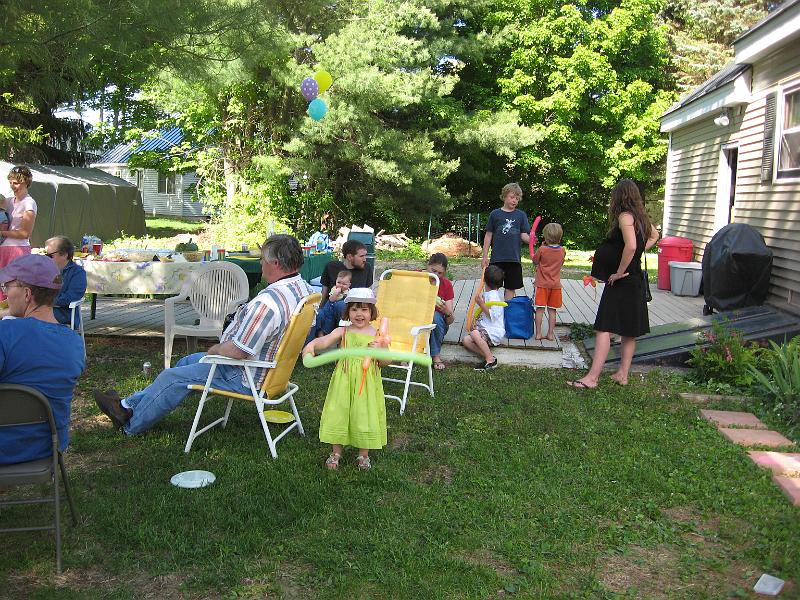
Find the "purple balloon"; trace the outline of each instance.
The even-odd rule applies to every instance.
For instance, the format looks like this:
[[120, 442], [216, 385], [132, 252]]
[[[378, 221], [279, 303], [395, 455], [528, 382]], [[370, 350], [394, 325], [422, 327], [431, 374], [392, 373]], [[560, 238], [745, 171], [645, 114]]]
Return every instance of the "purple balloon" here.
[[310, 101], [317, 97], [319, 91], [319, 87], [318, 83], [314, 78], [308, 77], [303, 80], [300, 87], [301, 92], [304, 97], [307, 101]]

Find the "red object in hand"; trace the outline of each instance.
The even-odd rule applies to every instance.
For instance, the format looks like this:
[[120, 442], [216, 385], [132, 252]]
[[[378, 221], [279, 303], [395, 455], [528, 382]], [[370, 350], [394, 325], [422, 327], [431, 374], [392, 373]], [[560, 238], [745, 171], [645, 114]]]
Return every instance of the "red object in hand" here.
[[596, 300], [596, 292], [597, 280], [591, 276], [585, 276], [584, 275], [583, 280], [584, 287], [586, 287], [591, 284], [594, 289], [594, 293], [595, 297]]
[[[388, 317], [383, 317], [377, 334], [375, 338], [375, 344], [379, 347], [388, 348], [391, 342], [391, 339], [388, 334], [389, 324]], [[362, 364], [362, 378], [359, 391], [359, 396], [363, 391], [367, 372], [371, 364], [371, 357], [364, 357]]]
[[535, 245], [537, 244], [538, 240], [535, 232], [542, 218], [540, 215], [535, 218], [529, 234], [529, 251], [531, 259], [535, 253]]

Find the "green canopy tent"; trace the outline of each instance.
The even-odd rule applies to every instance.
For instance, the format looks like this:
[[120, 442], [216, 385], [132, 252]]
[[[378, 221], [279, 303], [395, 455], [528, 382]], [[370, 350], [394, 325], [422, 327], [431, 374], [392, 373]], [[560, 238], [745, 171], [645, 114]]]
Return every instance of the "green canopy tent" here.
[[[65, 235], [78, 245], [83, 234], [90, 234], [105, 240], [116, 238], [123, 232], [127, 235], [144, 235], [146, 231], [141, 195], [136, 186], [124, 180], [97, 169], [44, 165], [26, 165], [32, 170], [33, 180], [28, 192], [36, 200], [38, 211], [33, 233], [30, 240], [32, 246], [42, 246], [45, 240], [55, 235]], [[7, 176], [14, 164], [0, 161], [0, 193], [7, 197], [12, 196]]]

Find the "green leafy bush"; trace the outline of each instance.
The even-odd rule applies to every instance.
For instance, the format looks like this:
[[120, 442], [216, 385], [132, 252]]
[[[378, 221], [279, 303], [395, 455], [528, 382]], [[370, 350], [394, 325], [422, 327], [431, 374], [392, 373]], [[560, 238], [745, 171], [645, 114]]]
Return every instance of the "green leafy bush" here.
[[800, 335], [787, 344], [779, 345], [771, 341], [771, 350], [765, 351], [768, 369], [760, 369], [752, 365], [747, 368], [757, 385], [757, 388], [771, 410], [781, 418], [785, 418], [792, 423], [800, 423]]
[[574, 341], [582, 340], [595, 335], [594, 329], [592, 325], [585, 323], [572, 323], [570, 326], [570, 338]]
[[720, 323], [715, 323], [710, 331], [702, 332], [697, 345], [691, 352], [691, 357], [687, 362], [693, 369], [690, 377], [693, 381], [711, 386], [720, 385], [742, 390], [750, 387], [755, 380], [751, 367], [757, 368], [763, 361], [763, 350], [757, 344], [749, 344], [744, 341], [740, 332], [725, 327]]
[[376, 258], [383, 261], [400, 260], [416, 260], [424, 263], [428, 260], [428, 256], [422, 249], [420, 241], [411, 240], [406, 247], [399, 250], [376, 250]]

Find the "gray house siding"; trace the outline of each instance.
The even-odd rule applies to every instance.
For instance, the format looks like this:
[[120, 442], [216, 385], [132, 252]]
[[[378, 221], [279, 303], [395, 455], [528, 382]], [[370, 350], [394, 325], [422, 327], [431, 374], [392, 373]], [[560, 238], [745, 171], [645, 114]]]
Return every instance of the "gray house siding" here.
[[[777, 91], [786, 84], [800, 83], [800, 44], [782, 48], [752, 65], [751, 99], [747, 105], [731, 111], [729, 127], [719, 127], [713, 123], [716, 113], [672, 131], [667, 184], [669, 209], [667, 235], [678, 235], [694, 240], [696, 259], [700, 259], [706, 244], [713, 235], [722, 150], [725, 145], [738, 146], [738, 161], [735, 185], [735, 202], [731, 217], [732, 222], [748, 223], [760, 231], [774, 254], [774, 261], [770, 289], [770, 300], [777, 303], [786, 302], [800, 307], [800, 179], [776, 179], [762, 182], [762, 163], [767, 95]], [[775, 138], [775, 160], [777, 160], [779, 139]]]
[[[191, 189], [197, 180], [196, 173], [191, 172], [177, 175], [175, 182], [175, 194], [159, 193], [158, 187], [159, 177], [158, 171], [151, 169], [142, 169], [141, 190], [144, 210], [147, 216], [156, 216], [195, 217], [199, 218], [203, 216], [202, 204], [194, 200]], [[135, 185], [140, 185], [138, 171], [129, 169], [126, 165], [96, 165], [100, 169], [124, 179]]]

